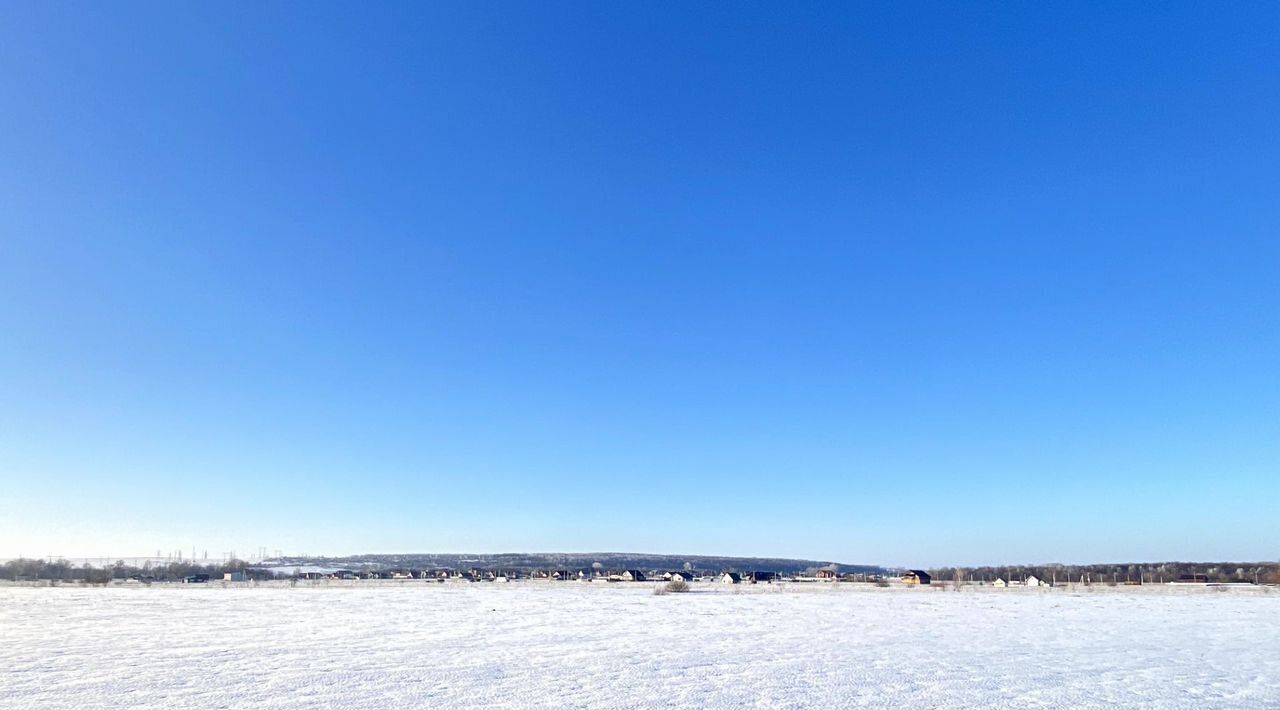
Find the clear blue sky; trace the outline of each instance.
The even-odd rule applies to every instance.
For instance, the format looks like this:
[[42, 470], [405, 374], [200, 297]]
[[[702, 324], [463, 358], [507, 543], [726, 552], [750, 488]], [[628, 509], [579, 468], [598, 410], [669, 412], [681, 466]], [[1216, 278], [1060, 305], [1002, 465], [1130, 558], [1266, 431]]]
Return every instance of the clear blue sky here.
[[403, 5], [42, 3], [9, 4], [0, 30], [0, 555], [138, 555], [173, 549], [301, 552], [603, 550], [802, 556], [884, 564], [1280, 558], [1280, 7], [1273, 3], [871, 5], [407, 3]]

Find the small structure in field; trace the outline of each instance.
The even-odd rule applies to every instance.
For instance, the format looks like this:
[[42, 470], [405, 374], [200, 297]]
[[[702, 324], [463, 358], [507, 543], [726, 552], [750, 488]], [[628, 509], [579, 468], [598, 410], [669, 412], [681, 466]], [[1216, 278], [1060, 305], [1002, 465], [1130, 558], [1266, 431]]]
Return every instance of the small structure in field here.
[[663, 576], [670, 580], [681, 580], [685, 582], [693, 582], [695, 579], [695, 574], [690, 571], [675, 571]]
[[619, 576], [622, 581], [632, 581], [641, 582], [646, 581], [646, 576], [639, 570], [624, 570]]
[[744, 578], [752, 584], [761, 583], [771, 583], [778, 579], [778, 574], [774, 572], [768, 572], [754, 571], [746, 574]]
[[823, 568], [816, 571], [815, 577], [820, 580], [835, 580], [837, 577], [837, 571], [832, 568]]
[[1008, 586], [1006, 582], [1003, 578], [997, 578], [991, 586], [999, 588], [1004, 588]]
[[1052, 585], [1046, 580], [1040, 579], [1034, 575], [1029, 575], [1025, 581], [1025, 586], [1032, 587], [1047, 587]]
[[720, 581], [725, 584], [739, 584], [742, 580], [741, 576], [737, 573], [733, 572], [726, 572], [721, 576]]
[[901, 575], [901, 580], [903, 584], [912, 586], [921, 585], [931, 585], [931, 575], [922, 570], [910, 570]]
[[225, 572], [223, 575], [223, 581], [232, 582], [242, 582], [247, 581], [247, 577], [245, 571], [234, 571], [232, 572]]

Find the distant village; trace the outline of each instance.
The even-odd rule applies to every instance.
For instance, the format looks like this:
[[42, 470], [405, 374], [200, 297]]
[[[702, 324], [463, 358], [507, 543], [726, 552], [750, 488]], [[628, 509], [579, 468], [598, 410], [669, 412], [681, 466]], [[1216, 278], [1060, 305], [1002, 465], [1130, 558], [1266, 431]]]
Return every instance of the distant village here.
[[[801, 582], [838, 581], [871, 583], [886, 582], [891, 578], [878, 574], [854, 573], [840, 574], [830, 569], [818, 570], [811, 574], [784, 574], [773, 571], [753, 571], [697, 572], [689, 570], [666, 571], [629, 569], [608, 571], [601, 569], [565, 569], [529, 571], [473, 568], [466, 570], [422, 570], [404, 569], [371, 571], [300, 569], [292, 576], [296, 579], [311, 580], [347, 580], [372, 579], [480, 582], [504, 583], [521, 580], [606, 582], [663, 582], [677, 580], [688, 582], [713, 582], [727, 584], [766, 584], [778, 582]], [[901, 582], [911, 584], [929, 584], [930, 576], [924, 571], [915, 571], [902, 575]], [[235, 573], [228, 573], [224, 578], [229, 581], [237, 580]]]
[[279, 580], [320, 582], [325, 581], [354, 581], [375, 580], [480, 583], [502, 584], [517, 581], [628, 583], [635, 582], [670, 582], [736, 584], [767, 584], [787, 582], [852, 582], [885, 585], [897, 583], [912, 585], [930, 584], [931, 576], [926, 572], [917, 569], [898, 576], [860, 573], [839, 574], [833, 570], [825, 569], [809, 574], [783, 574], [771, 571], [730, 571], [715, 573], [684, 570], [669, 571], [632, 569], [608, 571], [601, 569], [559, 570], [535, 570], [531, 571], [471, 568], [466, 570], [439, 569], [429, 570], [405, 569], [367, 570], [299, 568], [289, 573], [274, 569], [250, 568], [223, 572], [220, 577], [209, 573], [195, 573], [176, 579], [164, 579], [144, 573], [137, 573], [122, 579], [126, 583], [174, 581], [183, 583], [236, 582]]
[[0, 562], [0, 583], [74, 583], [96, 585], [277, 581], [314, 583], [377, 580], [416, 582], [506, 583], [520, 581], [615, 583], [665, 583], [672, 582], [733, 585], [829, 583], [916, 587], [924, 586], [1018, 588], [1071, 585], [1136, 586], [1154, 584], [1212, 585], [1253, 585], [1280, 584], [1280, 563], [1191, 563], [1175, 562], [1121, 565], [1057, 565], [922, 569], [891, 569], [883, 567], [765, 558], [690, 557], [605, 553], [540, 555], [508, 554], [483, 557], [456, 555], [373, 555], [349, 558], [272, 558], [264, 555], [254, 563], [229, 556], [222, 562], [205, 562], [179, 556], [149, 558], [80, 560], [19, 558]]
[[[681, 581], [725, 584], [822, 583], [854, 583], [887, 586], [897, 585], [912, 586], [933, 585], [935, 576], [924, 570], [907, 570], [897, 574], [859, 573], [842, 573], [835, 567], [785, 575], [774, 571], [748, 571], [698, 572], [686, 570], [669, 571], [632, 569], [608, 571], [602, 569], [556, 570], [535, 570], [531, 571], [490, 569], [451, 570], [447, 569], [427, 570], [400, 569], [358, 572], [351, 570], [298, 569], [290, 578], [301, 580], [410, 580], [506, 583], [519, 580], [602, 582], [608, 583]], [[1027, 574], [1022, 576], [996, 577], [992, 580], [965, 580], [952, 578], [943, 582], [955, 586], [963, 584], [999, 588], [1022, 587], [1051, 587], [1065, 584], [1140, 585], [1144, 583], [1197, 584], [1253, 584], [1249, 580], [1234, 579], [1218, 582], [1204, 574], [1187, 574], [1160, 581], [1127, 580], [1122, 582], [1100, 578], [1095, 581], [1088, 573], [1076, 580]], [[246, 572], [224, 574], [224, 581], [243, 581], [248, 578]]]

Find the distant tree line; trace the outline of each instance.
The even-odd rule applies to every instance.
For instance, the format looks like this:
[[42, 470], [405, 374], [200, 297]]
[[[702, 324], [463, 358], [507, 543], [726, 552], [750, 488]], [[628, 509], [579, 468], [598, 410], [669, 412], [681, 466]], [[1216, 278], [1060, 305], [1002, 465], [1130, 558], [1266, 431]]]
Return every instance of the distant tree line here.
[[[992, 583], [997, 579], [1022, 580], [1031, 575], [1060, 583], [1115, 584], [1161, 583], [1190, 578], [1210, 582], [1250, 582], [1280, 584], [1280, 562], [1217, 562], [1213, 563], [1164, 562], [1146, 563], [1073, 565], [1057, 564], [933, 568], [927, 570], [936, 582]], [[287, 579], [295, 575], [289, 572], [276, 573], [241, 560], [204, 564], [190, 561], [146, 562], [139, 566], [120, 560], [108, 566], [79, 565], [64, 559], [30, 559], [21, 558], [0, 563], [0, 581], [40, 580], [106, 584], [113, 580], [180, 581], [192, 575], [207, 574], [211, 580], [220, 580], [226, 572], [240, 572], [249, 580]], [[692, 564], [668, 558], [663, 568], [671, 569], [699, 567], [723, 570], [737, 568], [744, 558], [703, 558]], [[384, 568], [393, 561], [390, 556], [365, 556], [361, 558], [309, 558], [306, 562], [349, 562], [351, 567]], [[503, 562], [518, 562], [512, 568], [547, 569], [548, 556], [505, 555]], [[772, 570], [790, 572], [806, 561], [773, 559], [752, 561], [774, 563]], [[639, 569], [637, 556], [599, 555], [615, 563], [626, 562]], [[438, 564], [443, 556], [405, 555], [417, 562], [425, 562], [425, 557]], [[557, 562], [581, 563], [586, 556], [564, 555]], [[872, 570], [878, 572], [882, 568], [866, 566], [842, 566], [840, 570]], [[471, 560], [476, 568], [488, 569], [495, 560]], [[276, 570], [290, 566], [277, 564]], [[651, 555], [643, 562], [654, 562]], [[450, 559], [455, 564], [464, 560]]]
[[[426, 569], [451, 569], [510, 570], [528, 573], [538, 570], [567, 569], [571, 570], [592, 569], [596, 563], [604, 569], [689, 570], [707, 573], [730, 571], [765, 570], [786, 574], [795, 574], [830, 566], [833, 562], [787, 558], [757, 558], [722, 556], [670, 555], [634, 553], [510, 553], [488, 554], [422, 553], [374, 554], [343, 556], [288, 556], [273, 560], [269, 564], [278, 567], [307, 566], [353, 569], [392, 569], [403, 568]], [[887, 571], [880, 566], [839, 564], [841, 572], [872, 574], [882, 574]]]
[[42, 580], [106, 584], [114, 580], [125, 580], [130, 578], [159, 581], [179, 581], [192, 575], [208, 574], [211, 579], [221, 579], [226, 572], [243, 572], [247, 579], [272, 580], [278, 576], [267, 570], [251, 568], [247, 562], [236, 560], [213, 564], [202, 564], [186, 561], [175, 561], [157, 564], [147, 562], [140, 566], [128, 564], [121, 559], [109, 566], [94, 566], [87, 563], [78, 565], [63, 559], [44, 560], [19, 558], [0, 563], [0, 579], [12, 581], [31, 580]]
[[1209, 582], [1235, 582], [1280, 583], [1280, 562], [1252, 562], [1248, 563], [1226, 562], [1197, 563], [1189, 562], [1068, 565], [1060, 564], [1034, 565], [1014, 565], [936, 568], [928, 570], [935, 581], [953, 581], [959, 578], [962, 582], [989, 583], [997, 579], [1020, 580], [1032, 575], [1040, 579], [1063, 582], [1098, 584], [1159, 583], [1191, 578]]

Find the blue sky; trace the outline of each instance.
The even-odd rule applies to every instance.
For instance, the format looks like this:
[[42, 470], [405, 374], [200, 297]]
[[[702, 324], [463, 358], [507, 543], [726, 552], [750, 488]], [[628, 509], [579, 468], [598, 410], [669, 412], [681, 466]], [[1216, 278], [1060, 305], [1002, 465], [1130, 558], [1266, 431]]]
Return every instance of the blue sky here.
[[173, 549], [301, 552], [595, 550], [781, 555], [888, 564], [1277, 558], [1280, 526], [1280, 11], [1275, 4], [850, 5], [412, 3], [374, 6], [25, 3], [0, 21], [0, 555], [139, 555]]

